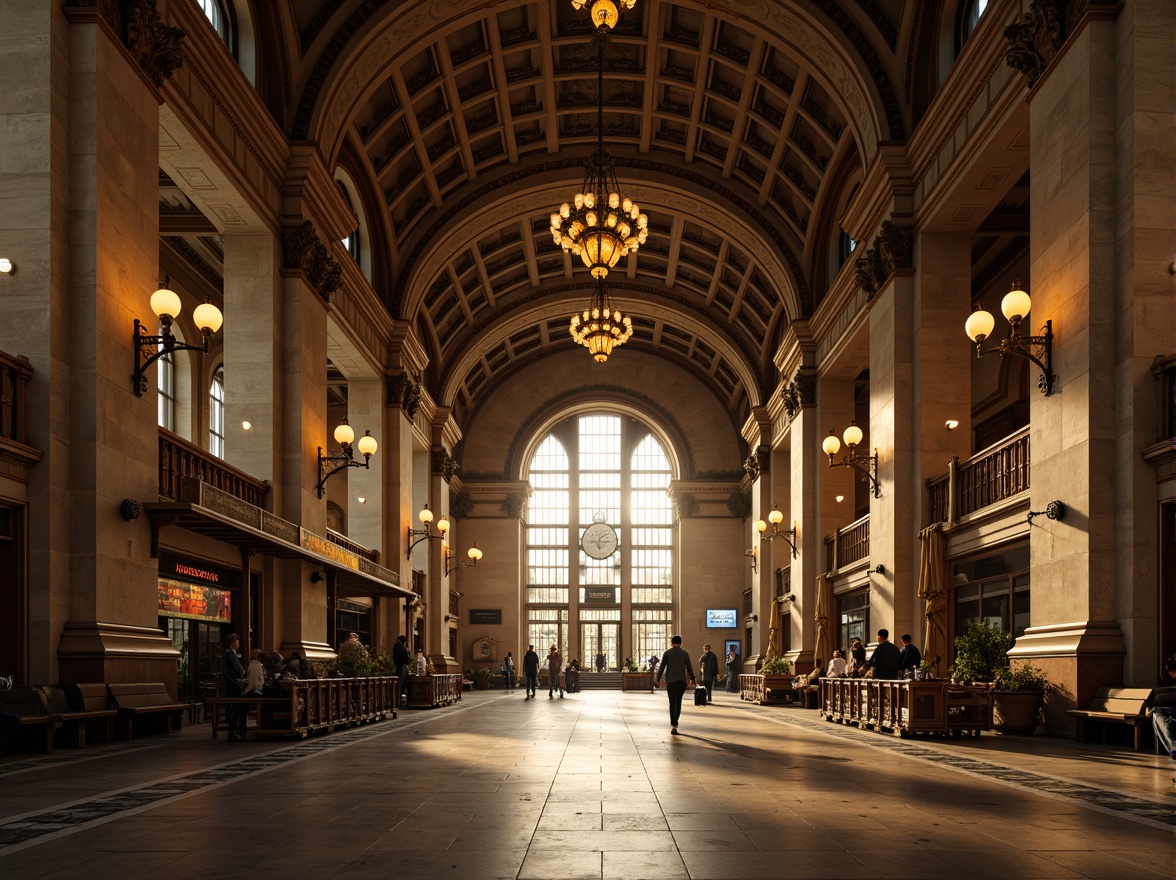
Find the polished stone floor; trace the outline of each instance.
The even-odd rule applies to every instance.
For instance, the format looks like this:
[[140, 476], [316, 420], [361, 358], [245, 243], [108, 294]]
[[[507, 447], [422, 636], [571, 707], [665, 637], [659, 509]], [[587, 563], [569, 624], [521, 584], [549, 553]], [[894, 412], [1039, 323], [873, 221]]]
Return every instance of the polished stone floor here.
[[551, 701], [494, 691], [473, 693], [450, 709], [401, 712], [400, 718], [302, 741], [213, 742], [206, 726], [190, 726], [175, 735], [0, 759], [0, 878], [281, 878], [459, 878], [463, 880], [609, 878], [722, 878], [730, 880], [761, 878], [1172, 878], [1176, 855], [1176, 762], [1155, 755], [1043, 737], [901, 738], [826, 723], [814, 712], [791, 707], [757, 707], [720, 693], [711, 707], [685, 707], [680, 736], [670, 736], [664, 694], [586, 692]]

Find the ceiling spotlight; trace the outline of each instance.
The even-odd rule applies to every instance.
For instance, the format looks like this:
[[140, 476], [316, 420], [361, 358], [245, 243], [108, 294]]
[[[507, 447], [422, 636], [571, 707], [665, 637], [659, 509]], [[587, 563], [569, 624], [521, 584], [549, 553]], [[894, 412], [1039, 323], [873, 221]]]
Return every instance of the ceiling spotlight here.
[[242, 430], [248, 431], [252, 429], [252, 423], [246, 420], [242, 422]]
[[0, 258], [0, 273], [11, 274], [14, 270], [14, 265], [10, 259], [6, 258]]
[[844, 501], [844, 495], [835, 495], [835, 499], [837, 503], [840, 503]]
[[363, 504], [367, 503], [366, 502], [366, 497], [364, 496], [358, 496], [357, 499], [358, 503]]

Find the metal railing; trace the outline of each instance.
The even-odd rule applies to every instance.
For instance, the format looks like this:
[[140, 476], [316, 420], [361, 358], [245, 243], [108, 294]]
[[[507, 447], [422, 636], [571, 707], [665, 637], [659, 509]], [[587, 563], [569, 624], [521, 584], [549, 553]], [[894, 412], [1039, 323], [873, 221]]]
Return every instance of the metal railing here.
[[826, 552], [826, 571], [834, 571], [847, 567], [869, 556], [869, 513], [825, 538]]
[[267, 509], [267, 500], [270, 488], [267, 484], [227, 464], [217, 457], [160, 427], [159, 432], [159, 493], [162, 498], [179, 499], [182, 481], [186, 478], [196, 478], [210, 486], [258, 508]]
[[329, 541], [353, 553], [374, 563], [378, 563], [380, 555], [378, 550], [368, 548], [339, 533], [329, 529], [327, 531], [327, 537]]
[[971, 514], [1030, 489], [1030, 451], [1029, 430], [1028, 426], [962, 462], [954, 457], [949, 464], [948, 473], [928, 481], [931, 521], [952, 524]]
[[0, 351], [0, 437], [22, 444], [27, 444], [27, 424], [26, 419], [28, 392], [28, 382], [32, 374], [32, 368], [27, 358], [11, 356]]

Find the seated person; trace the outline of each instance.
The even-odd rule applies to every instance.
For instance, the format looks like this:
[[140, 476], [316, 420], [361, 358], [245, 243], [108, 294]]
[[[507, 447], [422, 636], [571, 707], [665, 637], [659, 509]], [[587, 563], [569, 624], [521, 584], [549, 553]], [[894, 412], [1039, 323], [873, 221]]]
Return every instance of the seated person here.
[[1151, 714], [1153, 729], [1157, 743], [1164, 752], [1176, 761], [1176, 687], [1176, 655], [1166, 660], [1165, 667], [1167, 682], [1170, 686], [1157, 688], [1152, 695], [1154, 703]]
[[808, 674], [795, 676], [793, 680], [793, 689], [800, 690], [811, 686], [815, 687], [823, 674], [822, 663], [822, 659], [818, 658], [814, 662], [814, 669]]
[[847, 673], [847, 664], [845, 659], [841, 650], [835, 650], [832, 658], [829, 663], [826, 673], [827, 677], [845, 677]]
[[262, 696], [265, 679], [265, 672], [262, 660], [263, 652], [257, 648], [253, 648], [250, 653], [250, 660], [246, 672], [246, 684], [243, 691], [242, 696]]

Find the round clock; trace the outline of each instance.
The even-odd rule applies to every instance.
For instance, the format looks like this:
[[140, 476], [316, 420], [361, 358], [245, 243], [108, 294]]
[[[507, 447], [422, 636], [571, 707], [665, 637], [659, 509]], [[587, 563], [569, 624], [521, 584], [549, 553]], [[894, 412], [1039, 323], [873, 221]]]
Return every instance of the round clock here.
[[613, 555], [618, 548], [618, 537], [616, 532], [609, 524], [602, 522], [595, 522], [586, 528], [581, 543], [582, 550], [590, 557], [597, 559], [604, 559]]

